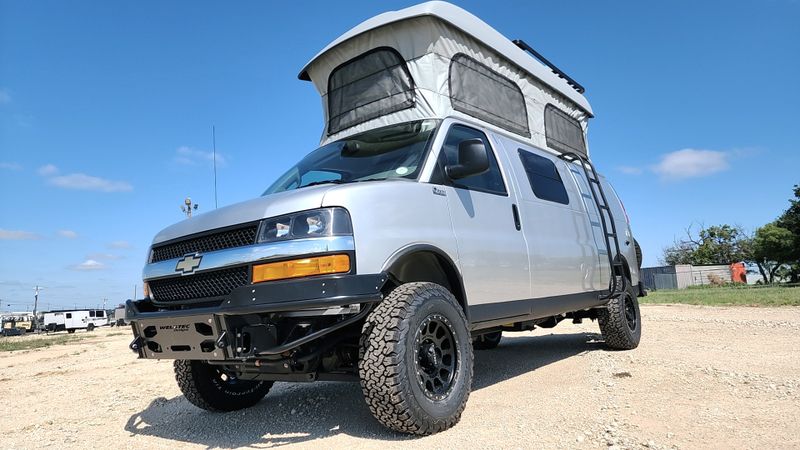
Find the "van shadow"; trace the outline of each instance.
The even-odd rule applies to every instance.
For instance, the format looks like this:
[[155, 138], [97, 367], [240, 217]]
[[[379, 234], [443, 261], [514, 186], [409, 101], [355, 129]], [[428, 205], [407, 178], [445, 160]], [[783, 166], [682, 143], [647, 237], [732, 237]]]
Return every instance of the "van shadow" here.
[[[154, 400], [142, 411], [131, 416], [124, 427], [132, 435], [143, 435], [203, 445], [207, 447], [232, 448], [248, 446], [278, 446], [311, 441], [339, 434], [388, 441], [406, 441], [418, 438], [389, 431], [374, 420], [365, 403], [358, 383], [317, 382], [306, 384], [276, 383], [270, 393], [257, 405], [249, 409], [228, 413], [212, 413], [195, 408], [183, 396], [167, 399], [162, 397]], [[504, 338], [499, 347], [492, 350], [475, 352], [473, 391], [482, 389], [562, 360], [584, 353], [603, 349], [600, 335], [592, 333], [579, 333]]]

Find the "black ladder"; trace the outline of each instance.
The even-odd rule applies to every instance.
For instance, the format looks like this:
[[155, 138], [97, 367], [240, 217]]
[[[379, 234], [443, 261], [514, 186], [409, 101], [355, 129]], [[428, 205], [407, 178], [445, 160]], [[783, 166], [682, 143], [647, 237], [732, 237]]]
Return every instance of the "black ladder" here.
[[[581, 165], [594, 202], [599, 215], [611, 271], [608, 292], [603, 298], [608, 299], [625, 290], [627, 281], [625, 277], [624, 265], [622, 261], [622, 255], [616, 228], [616, 224], [598, 175], [592, 163], [585, 157], [576, 153], [569, 152], [559, 155], [563, 160], [570, 162], [578, 161]], [[617, 255], [615, 259], [611, 245], [612, 241]], [[607, 223], [610, 222], [610, 231]]]

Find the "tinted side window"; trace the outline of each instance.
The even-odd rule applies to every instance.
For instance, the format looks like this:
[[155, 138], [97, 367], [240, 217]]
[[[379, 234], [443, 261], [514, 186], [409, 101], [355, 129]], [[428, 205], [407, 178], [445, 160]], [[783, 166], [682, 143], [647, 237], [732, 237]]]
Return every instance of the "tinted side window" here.
[[71, 319], [72, 318], [72, 314], [71, 313], [67, 313], [66, 316], [67, 319]]
[[535, 196], [540, 199], [565, 204], [569, 204], [569, 198], [560, 175], [554, 163], [550, 159], [519, 149], [519, 154], [521, 161], [526, 173]]
[[[485, 134], [478, 130], [461, 125], [453, 125], [449, 130], [439, 158], [438, 174], [434, 175], [432, 182], [442, 184], [449, 183], [455, 187], [501, 195], [507, 195], [506, 189], [500, 169], [491, 146]], [[489, 170], [481, 174], [471, 176], [457, 180], [448, 180], [443, 169], [447, 164], [456, 164], [458, 160], [458, 147], [461, 142], [469, 139], [481, 139], [487, 150], [489, 158]]]
[[102, 318], [103, 316], [104, 318], [104, 311], [102, 310], [98, 310], [96, 313], [96, 317]]
[[89, 317], [95, 317], [95, 311], [89, 311]]

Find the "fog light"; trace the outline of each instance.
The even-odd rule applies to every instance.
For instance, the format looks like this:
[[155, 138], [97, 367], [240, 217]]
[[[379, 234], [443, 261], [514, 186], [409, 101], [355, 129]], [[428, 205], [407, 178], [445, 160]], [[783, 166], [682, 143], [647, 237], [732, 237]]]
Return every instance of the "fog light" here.
[[252, 277], [252, 282], [255, 283], [308, 276], [348, 272], [350, 269], [350, 260], [348, 255], [344, 254], [334, 255], [306, 258], [272, 263], [257, 265], [253, 266]]

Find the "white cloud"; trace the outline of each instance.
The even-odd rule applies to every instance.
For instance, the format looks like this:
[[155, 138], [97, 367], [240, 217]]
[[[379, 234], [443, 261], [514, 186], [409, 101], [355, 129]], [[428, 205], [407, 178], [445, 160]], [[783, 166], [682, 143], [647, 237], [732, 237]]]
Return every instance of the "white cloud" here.
[[55, 176], [47, 180], [50, 185], [67, 189], [88, 190], [106, 192], [127, 192], [133, 190], [132, 184], [122, 181], [116, 181], [92, 176], [80, 173], [75, 173], [66, 175]]
[[37, 170], [37, 173], [41, 176], [49, 176], [57, 174], [59, 171], [57, 167], [56, 166], [51, 164], [46, 164], [48, 165], [42, 166]]
[[[181, 146], [176, 150], [176, 154], [174, 160], [176, 163], [184, 165], [192, 165], [205, 164], [212, 165], [214, 160], [214, 155], [212, 151], [207, 151], [195, 149], [187, 146]], [[227, 163], [225, 156], [218, 152], [216, 154], [216, 159], [217, 167], [224, 167]]]
[[107, 266], [95, 260], [91, 259], [88, 259], [81, 263], [69, 267], [71, 268], [69, 269], [83, 271], [102, 270], [107, 268]]
[[105, 192], [127, 192], [133, 190], [132, 185], [124, 181], [117, 181], [88, 175], [81, 173], [74, 173], [63, 175], [58, 175], [60, 171], [54, 164], [48, 164], [37, 169], [38, 174], [47, 179], [48, 184], [58, 187], [67, 189], [86, 190]]
[[701, 150], [688, 148], [668, 153], [662, 156], [661, 162], [651, 168], [656, 173], [664, 179], [674, 180], [697, 177], [702, 177], [727, 170], [730, 166], [728, 161], [729, 157], [729, 153], [710, 150]]
[[87, 259], [96, 260], [119, 260], [124, 258], [123, 256], [109, 253], [92, 253], [88, 255], [87, 254]]
[[74, 231], [70, 230], [60, 230], [56, 233], [61, 237], [63, 237], [69, 239], [74, 239], [78, 237], [78, 233]]
[[11, 102], [11, 96], [9, 90], [5, 88], [0, 88], [0, 104], [7, 104]]
[[0, 162], [0, 169], [4, 169], [9, 170], [18, 171], [22, 170], [22, 166], [20, 164], [11, 162]]
[[0, 240], [34, 240], [39, 239], [42, 237], [35, 233], [26, 231], [14, 230], [10, 230], [0, 229]]
[[616, 168], [621, 172], [625, 174], [632, 175], [638, 175], [642, 174], [643, 170], [641, 168], [630, 166], [620, 166]]
[[132, 248], [132, 246], [129, 242], [122, 240], [117, 240], [119, 241], [115, 241], [111, 242], [108, 246], [111, 248], [120, 249], [127, 249]]

